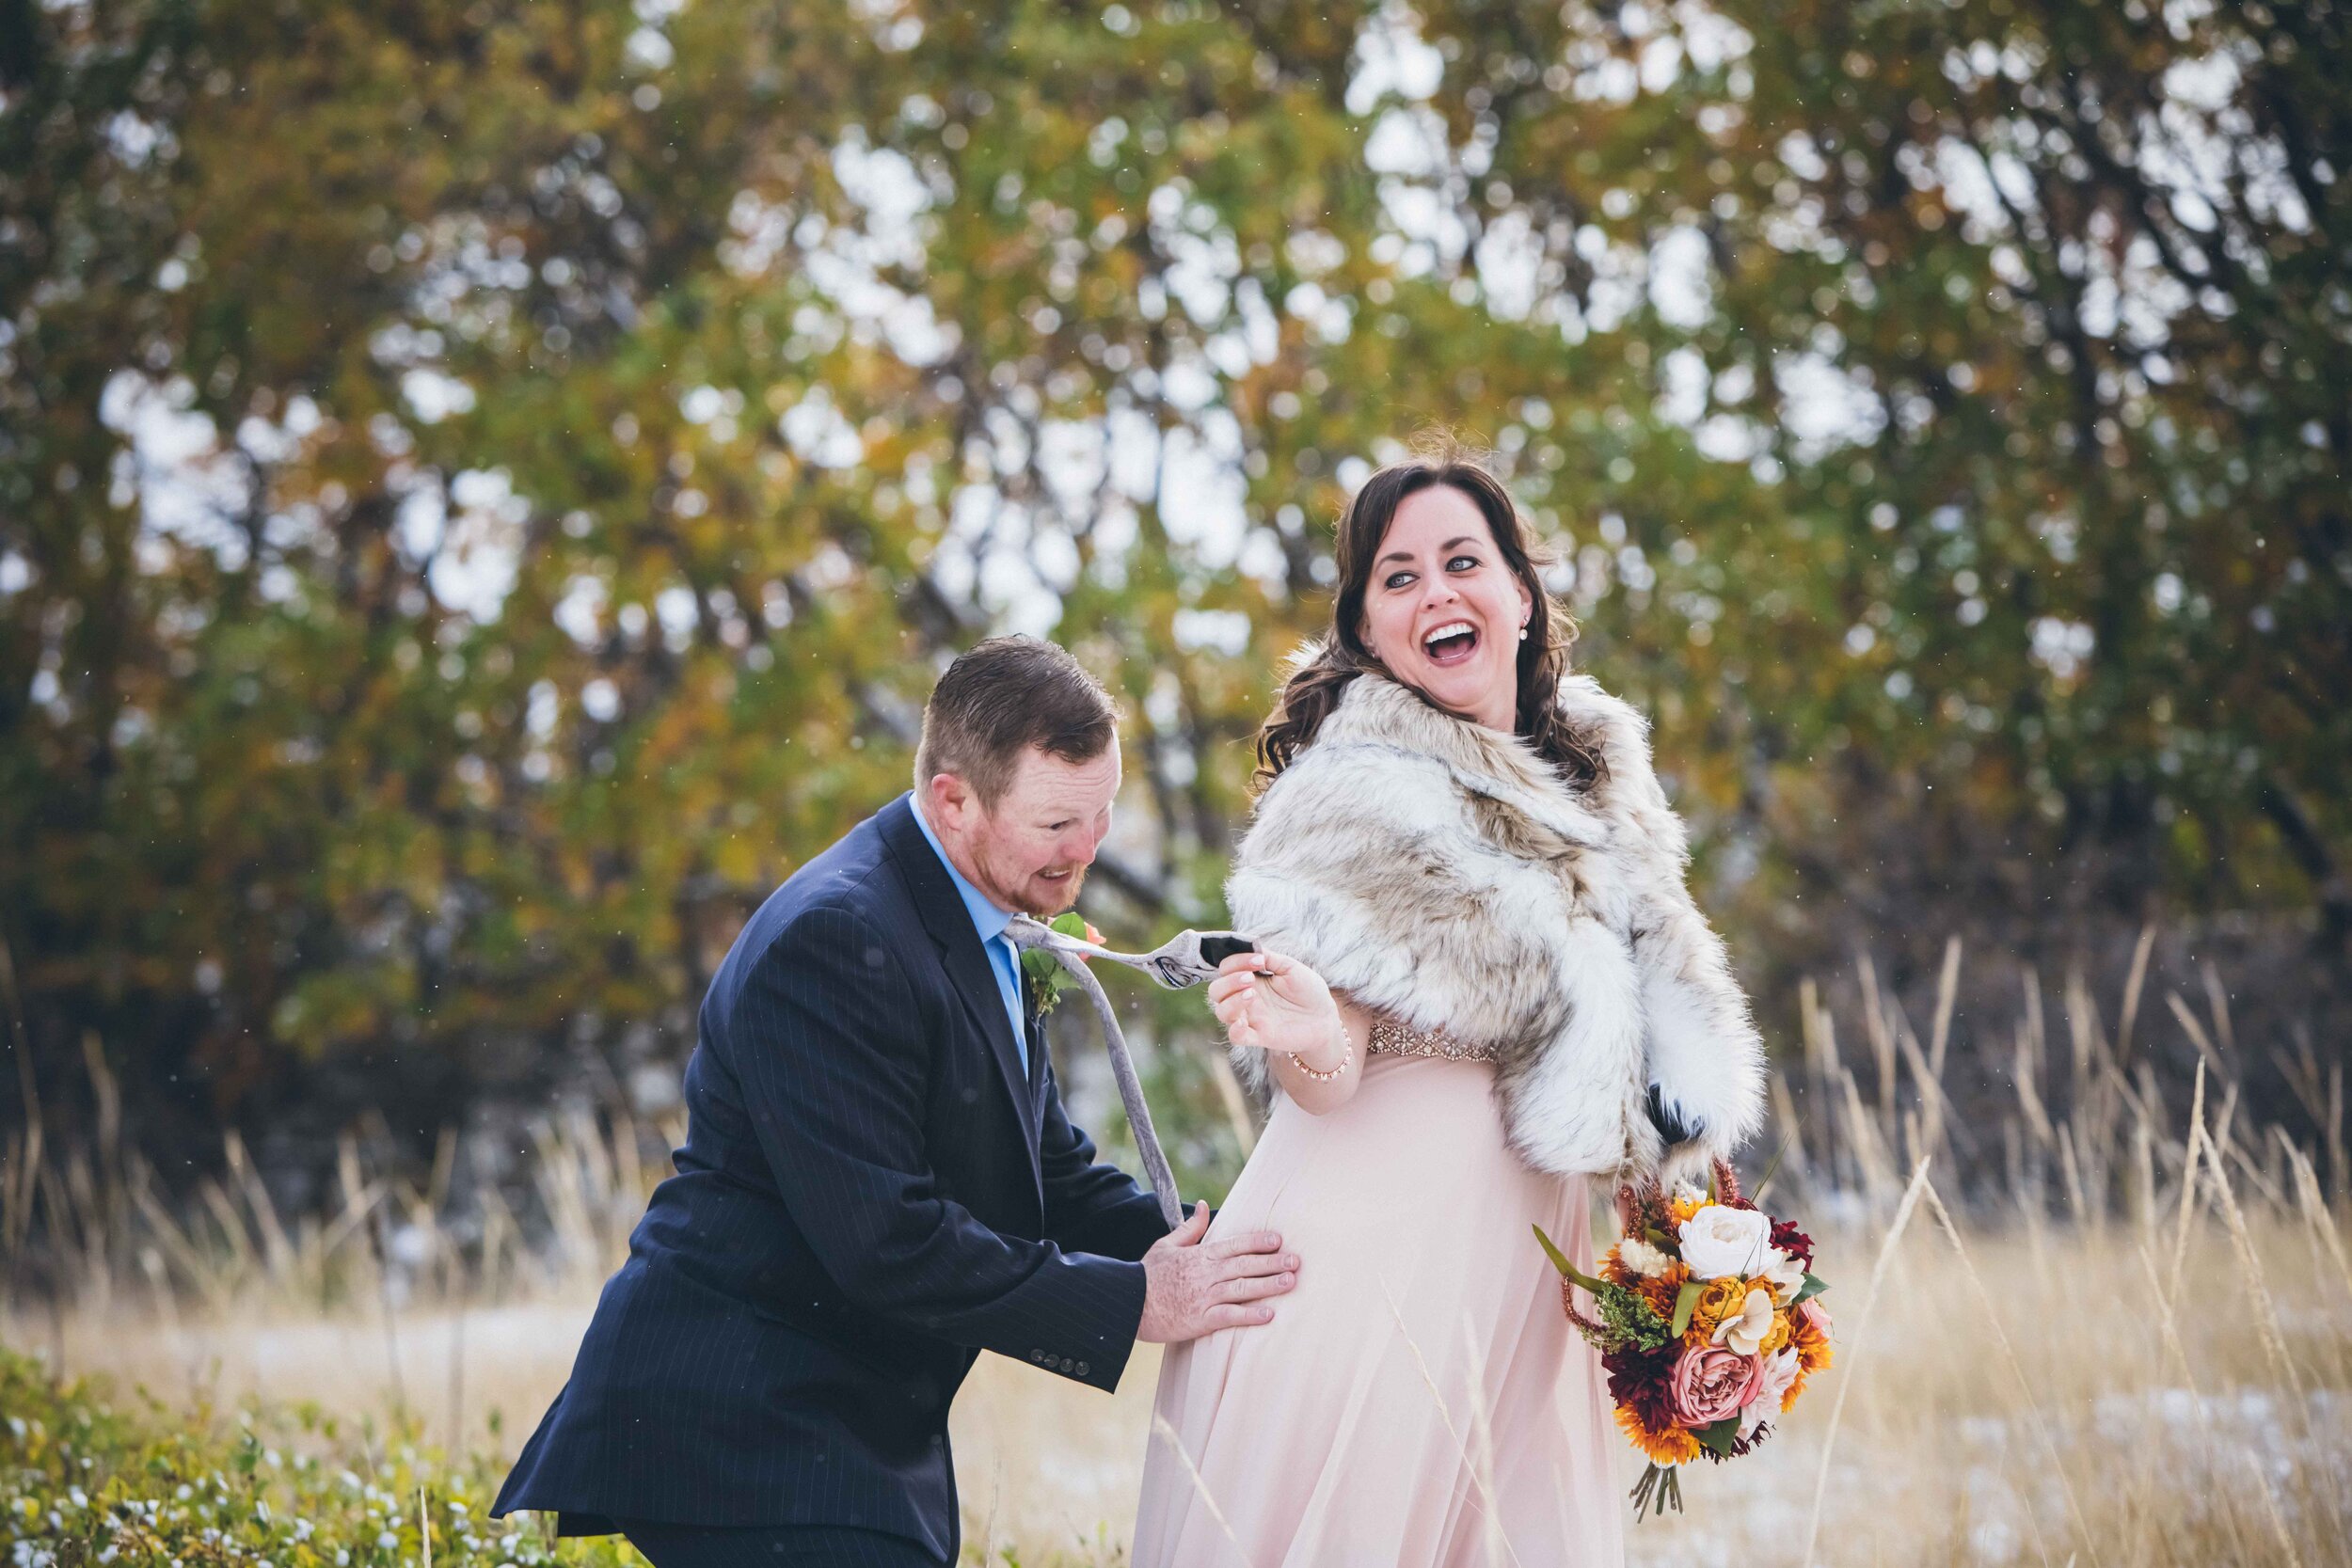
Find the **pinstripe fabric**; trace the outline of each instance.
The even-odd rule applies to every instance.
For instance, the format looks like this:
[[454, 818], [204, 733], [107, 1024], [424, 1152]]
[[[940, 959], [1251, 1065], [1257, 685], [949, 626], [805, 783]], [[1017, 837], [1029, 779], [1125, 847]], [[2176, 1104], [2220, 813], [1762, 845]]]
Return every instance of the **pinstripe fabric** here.
[[752, 1527], [736, 1528], [621, 1521], [620, 1530], [656, 1568], [942, 1568], [943, 1560], [903, 1536], [859, 1528], [824, 1526]]
[[989, 1349], [1108, 1390], [1130, 1355], [1145, 1293], [1138, 1258], [1165, 1231], [1152, 1197], [1096, 1155], [1064, 1114], [1041, 1034], [1031, 1027], [1026, 1072], [973, 925], [903, 797], [795, 874], [749, 922], [714, 978], [685, 1081], [689, 1137], [632, 1237], [629, 1259], [606, 1286], [566, 1386], [522, 1452], [495, 1506], [717, 1527], [823, 1524], [892, 1531], [949, 1560], [960, 1539], [945, 1418], [977, 1352]]

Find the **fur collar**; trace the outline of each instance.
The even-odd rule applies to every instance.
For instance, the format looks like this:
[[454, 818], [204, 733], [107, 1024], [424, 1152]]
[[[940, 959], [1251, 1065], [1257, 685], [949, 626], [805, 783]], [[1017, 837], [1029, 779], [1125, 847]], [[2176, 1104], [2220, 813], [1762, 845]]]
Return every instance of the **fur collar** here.
[[[1313, 740], [1267, 788], [1236, 854], [1227, 894], [1237, 928], [1311, 966], [1359, 1005], [1422, 1030], [1443, 1029], [1499, 1050], [1496, 1090], [1510, 1145], [1531, 1167], [1561, 1174], [1647, 1174], [1695, 1167], [1735, 1147], [1761, 1120], [1761, 1048], [1722, 947], [1685, 891], [1686, 835], [1655, 780], [1641, 716], [1581, 674], [1562, 683], [1559, 705], [1603, 766], [1592, 784], [1572, 787], [1522, 740], [1454, 718], [1395, 682], [1368, 673], [1351, 683]], [[1669, 1108], [1704, 1131], [1692, 1144], [1664, 1149], [1642, 1106], [1653, 1083]], [[1236, 1068], [1261, 1091], [1269, 1085], [1261, 1053], [1235, 1051]]]

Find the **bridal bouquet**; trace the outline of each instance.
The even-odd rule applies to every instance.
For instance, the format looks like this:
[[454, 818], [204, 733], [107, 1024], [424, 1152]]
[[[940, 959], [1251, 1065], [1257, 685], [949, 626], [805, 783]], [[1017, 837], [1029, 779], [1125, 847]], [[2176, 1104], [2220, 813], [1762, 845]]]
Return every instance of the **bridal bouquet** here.
[[[1827, 1286], [1810, 1272], [1813, 1243], [1792, 1222], [1773, 1219], [1742, 1196], [1729, 1167], [1719, 1163], [1708, 1193], [1678, 1181], [1671, 1194], [1656, 1189], [1632, 1197], [1623, 1238], [1599, 1263], [1597, 1277], [1579, 1272], [1539, 1227], [1536, 1236], [1561, 1275], [1564, 1308], [1579, 1331], [1601, 1352], [1617, 1423], [1650, 1463], [1632, 1494], [1638, 1515], [1682, 1507], [1677, 1467], [1703, 1455], [1715, 1462], [1747, 1453], [1769, 1433], [1777, 1416], [1792, 1407], [1812, 1373], [1831, 1364], [1830, 1318], [1817, 1298]], [[1572, 1287], [1591, 1293], [1598, 1315], [1591, 1318], [1578, 1308]]]

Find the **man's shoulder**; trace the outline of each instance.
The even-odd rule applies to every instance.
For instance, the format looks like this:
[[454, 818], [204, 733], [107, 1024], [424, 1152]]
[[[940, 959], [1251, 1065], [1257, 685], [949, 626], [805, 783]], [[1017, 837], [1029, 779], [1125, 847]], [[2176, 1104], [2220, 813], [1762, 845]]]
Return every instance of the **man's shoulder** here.
[[747, 925], [737, 945], [763, 953], [805, 927], [859, 927], [886, 943], [920, 934], [919, 918], [898, 865], [886, 818], [903, 803], [896, 803], [860, 823], [827, 849], [794, 871], [768, 898]]

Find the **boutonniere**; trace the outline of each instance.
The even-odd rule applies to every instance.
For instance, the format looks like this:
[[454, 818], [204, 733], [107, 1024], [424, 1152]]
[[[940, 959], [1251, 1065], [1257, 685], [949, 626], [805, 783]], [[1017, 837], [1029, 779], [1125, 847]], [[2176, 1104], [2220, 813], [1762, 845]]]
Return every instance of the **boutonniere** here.
[[[1021, 954], [1021, 962], [1036, 999], [1035, 1011], [1041, 1019], [1051, 1011], [1066, 990], [1077, 984], [1074, 977], [1057, 957], [1042, 948], [1025, 948]], [[1055, 931], [1099, 943], [1099, 934], [1073, 911], [1057, 916], [1046, 924]]]

